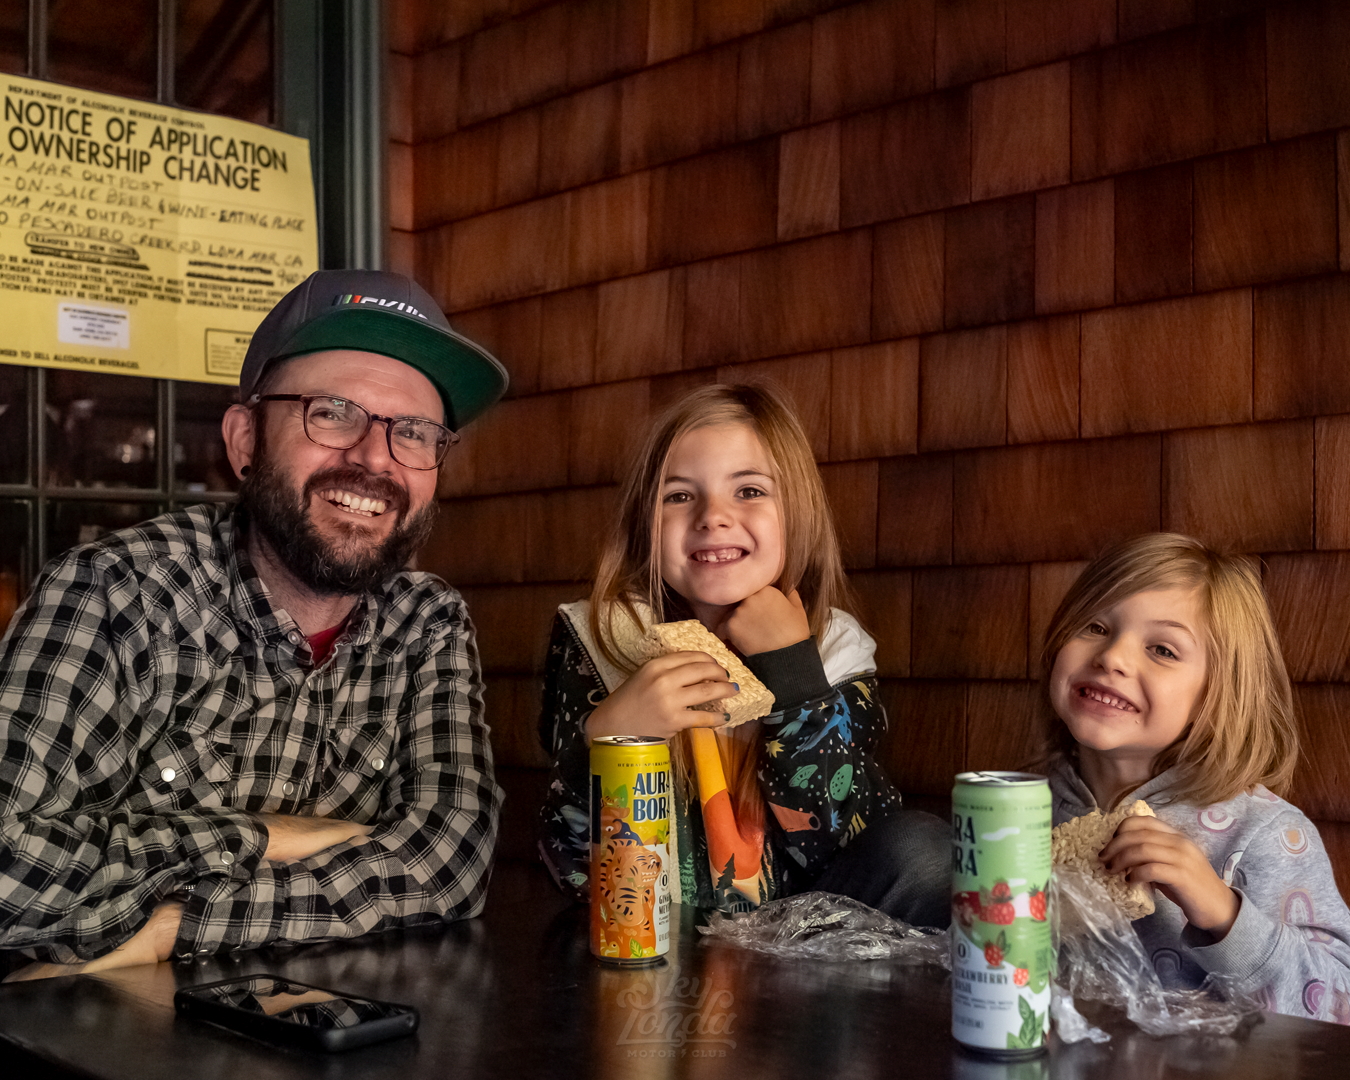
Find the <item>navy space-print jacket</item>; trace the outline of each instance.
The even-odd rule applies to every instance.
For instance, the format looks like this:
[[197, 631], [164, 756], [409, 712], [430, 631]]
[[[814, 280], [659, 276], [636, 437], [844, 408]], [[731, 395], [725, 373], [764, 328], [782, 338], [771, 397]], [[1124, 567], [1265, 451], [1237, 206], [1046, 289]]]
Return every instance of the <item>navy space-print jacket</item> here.
[[[762, 876], [767, 892], [759, 902], [808, 890], [838, 852], [871, 823], [899, 810], [901, 800], [874, 756], [888, 724], [873, 671], [849, 674], [831, 685], [815, 639], [779, 651], [745, 658], [747, 664], [785, 706], [761, 720], [759, 781], [768, 806]], [[554, 764], [540, 819], [540, 853], [561, 888], [581, 901], [589, 900], [588, 752], [584, 722], [608, 694], [588, 651], [567, 618], [561, 612], [555, 619], [547, 663], [539, 735]], [[703, 908], [744, 909], [748, 901], [725, 880], [712, 879], [697, 795], [686, 797], [676, 786], [676, 827], [681, 901]], [[848, 615], [837, 611], [866, 643], [871, 643]]]

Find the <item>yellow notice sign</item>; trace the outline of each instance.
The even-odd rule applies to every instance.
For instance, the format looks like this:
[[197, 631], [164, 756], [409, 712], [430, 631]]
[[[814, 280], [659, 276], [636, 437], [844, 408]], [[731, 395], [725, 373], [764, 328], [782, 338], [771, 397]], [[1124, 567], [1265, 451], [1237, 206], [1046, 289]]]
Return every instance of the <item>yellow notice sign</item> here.
[[307, 141], [256, 124], [0, 74], [3, 101], [0, 128], [0, 362], [234, 384], [253, 330], [281, 296], [318, 267], [315, 205]]

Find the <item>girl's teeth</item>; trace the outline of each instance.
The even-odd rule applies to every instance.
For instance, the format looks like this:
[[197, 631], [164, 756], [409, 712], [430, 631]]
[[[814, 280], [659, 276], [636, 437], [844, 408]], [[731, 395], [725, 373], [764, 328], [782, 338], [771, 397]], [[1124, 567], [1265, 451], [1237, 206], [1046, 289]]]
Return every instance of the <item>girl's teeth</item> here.
[[740, 557], [742, 553], [739, 549], [729, 549], [715, 552], [703, 551], [695, 553], [694, 557], [696, 561], [710, 562], [717, 562], [730, 561]]
[[1127, 711], [1133, 711], [1133, 706], [1124, 700], [1098, 690], [1085, 687], [1081, 692], [1083, 696], [1091, 698], [1112, 707]]

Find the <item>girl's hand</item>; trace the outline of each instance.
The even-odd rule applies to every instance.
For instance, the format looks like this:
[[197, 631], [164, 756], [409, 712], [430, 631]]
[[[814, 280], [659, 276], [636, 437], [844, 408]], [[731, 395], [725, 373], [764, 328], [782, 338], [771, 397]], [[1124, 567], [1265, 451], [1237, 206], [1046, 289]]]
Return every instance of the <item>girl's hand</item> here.
[[718, 633], [745, 657], [794, 645], [810, 637], [809, 621], [797, 589], [786, 595], [770, 584], [736, 604]]
[[722, 712], [695, 711], [693, 706], [734, 696], [739, 691], [724, 669], [704, 652], [678, 652], [655, 658], [646, 662], [592, 712], [586, 723], [587, 740], [603, 735], [651, 735], [666, 739], [689, 727], [717, 727], [725, 722]]
[[1216, 941], [1222, 940], [1232, 926], [1240, 907], [1240, 896], [1223, 883], [1199, 848], [1180, 832], [1156, 818], [1135, 816], [1124, 819], [1099, 856], [1108, 872], [1125, 872], [1130, 882], [1150, 882], [1181, 908], [1189, 923], [1212, 934]]

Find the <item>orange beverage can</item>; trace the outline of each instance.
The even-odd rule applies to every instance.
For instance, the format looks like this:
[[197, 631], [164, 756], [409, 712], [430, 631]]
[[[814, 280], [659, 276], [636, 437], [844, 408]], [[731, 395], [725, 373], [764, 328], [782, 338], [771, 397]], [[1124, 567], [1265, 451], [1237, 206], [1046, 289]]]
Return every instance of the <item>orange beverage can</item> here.
[[669, 748], [663, 739], [645, 736], [604, 736], [593, 739], [590, 752], [590, 791], [591, 881], [590, 940], [592, 954], [604, 961], [631, 967], [658, 962], [669, 950], [670, 897], [669, 888], [672, 793]]

